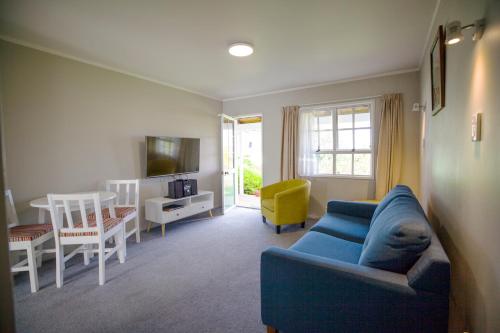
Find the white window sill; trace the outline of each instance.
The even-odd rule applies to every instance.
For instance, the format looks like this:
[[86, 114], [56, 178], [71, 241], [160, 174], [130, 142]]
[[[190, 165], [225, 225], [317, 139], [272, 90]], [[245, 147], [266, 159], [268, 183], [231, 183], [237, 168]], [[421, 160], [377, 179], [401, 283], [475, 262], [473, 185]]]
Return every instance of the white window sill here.
[[305, 176], [301, 176], [299, 177], [306, 178], [334, 178], [345, 179], [356, 180], [373, 181], [375, 177], [371, 176], [362, 176], [342, 175], [332, 175], [326, 174], [324, 175], [317, 175]]

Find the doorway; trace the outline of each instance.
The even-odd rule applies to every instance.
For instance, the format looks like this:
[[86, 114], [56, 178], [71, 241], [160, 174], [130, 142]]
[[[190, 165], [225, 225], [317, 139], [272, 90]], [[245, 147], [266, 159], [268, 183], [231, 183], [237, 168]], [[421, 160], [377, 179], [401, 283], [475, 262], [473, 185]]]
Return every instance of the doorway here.
[[236, 200], [236, 205], [242, 207], [260, 209], [260, 189], [263, 183], [262, 164], [263, 160], [262, 156], [262, 115], [253, 115], [251, 116], [243, 116], [236, 118], [235, 142], [236, 168], [237, 177]]

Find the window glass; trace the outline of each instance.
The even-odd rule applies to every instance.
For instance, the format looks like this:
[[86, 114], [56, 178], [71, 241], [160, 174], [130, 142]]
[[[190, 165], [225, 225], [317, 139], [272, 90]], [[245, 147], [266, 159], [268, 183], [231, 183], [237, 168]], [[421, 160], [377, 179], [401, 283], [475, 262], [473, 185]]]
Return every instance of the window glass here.
[[310, 154], [304, 163], [308, 163], [307, 172], [318, 175], [334, 175], [367, 177], [372, 176], [373, 163], [372, 148], [372, 114], [373, 103], [361, 103], [338, 107], [334, 105], [322, 106], [317, 109], [310, 110], [312, 117], [307, 123], [309, 139], [302, 141], [298, 144], [308, 144], [312, 146], [306, 154]]
[[337, 154], [336, 157], [336, 174], [339, 175], [351, 175], [352, 173], [352, 154]]
[[371, 173], [371, 154], [367, 153], [368, 154], [354, 154], [354, 170], [353, 170], [355, 175], [364, 176], [369, 176]]
[[317, 173], [320, 174], [324, 174], [322, 175], [328, 174], [332, 174], [333, 170], [333, 155], [331, 154], [317, 154], [317, 166], [318, 164]]
[[371, 147], [371, 130], [369, 129], [356, 129], [354, 133], [355, 133], [355, 149], [359, 150], [361, 149], [365, 149], [369, 150]]
[[351, 128], [353, 127], [352, 108], [348, 108], [346, 109], [338, 109], [337, 112], [337, 125], [338, 129], [342, 129]]
[[319, 144], [320, 150], [332, 150], [333, 148], [333, 131], [329, 130], [330, 131], [320, 131], [319, 140], [320, 140]]
[[328, 114], [318, 117], [319, 123], [319, 129], [322, 130], [332, 130], [333, 128], [331, 111]]
[[369, 127], [371, 126], [371, 122], [370, 115], [368, 108], [362, 107], [364, 108], [360, 108], [356, 109], [354, 117], [355, 117], [355, 127], [358, 128], [364, 128]]
[[353, 135], [352, 130], [340, 130], [338, 131], [337, 142], [337, 148], [340, 150], [352, 150], [353, 146], [353, 139], [352, 135]]

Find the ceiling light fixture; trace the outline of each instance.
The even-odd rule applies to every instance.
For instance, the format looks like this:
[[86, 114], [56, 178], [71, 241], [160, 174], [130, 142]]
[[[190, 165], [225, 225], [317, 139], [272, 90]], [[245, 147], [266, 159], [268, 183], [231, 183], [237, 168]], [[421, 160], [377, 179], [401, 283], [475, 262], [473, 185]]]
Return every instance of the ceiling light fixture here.
[[452, 45], [461, 42], [464, 38], [462, 31], [468, 29], [474, 28], [475, 30], [472, 37], [473, 41], [478, 41], [482, 36], [484, 31], [485, 25], [485, 19], [477, 20], [472, 24], [461, 26], [461, 22], [457, 20], [451, 22], [446, 25], [446, 38], [445, 43], [448, 45]]
[[254, 51], [252, 44], [239, 42], [240, 43], [235, 43], [230, 45], [228, 50], [231, 55], [238, 57], [245, 57], [251, 55]]

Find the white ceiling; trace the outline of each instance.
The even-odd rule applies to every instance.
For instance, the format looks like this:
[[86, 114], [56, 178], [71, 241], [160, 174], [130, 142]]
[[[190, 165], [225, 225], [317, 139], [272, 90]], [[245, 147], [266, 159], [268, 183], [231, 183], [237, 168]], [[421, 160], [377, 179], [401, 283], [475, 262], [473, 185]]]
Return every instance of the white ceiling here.
[[[437, 0], [197, 0], [160, 1], [114, 0], [44, 0], [2, 0], [0, 4], [0, 35], [9, 39], [51, 50], [55, 52], [144, 77], [220, 99], [224, 99], [401, 70], [414, 69], [419, 67], [432, 16]], [[227, 45], [236, 41], [249, 41], [255, 45], [255, 53], [247, 58], [234, 58], [227, 53]]]

